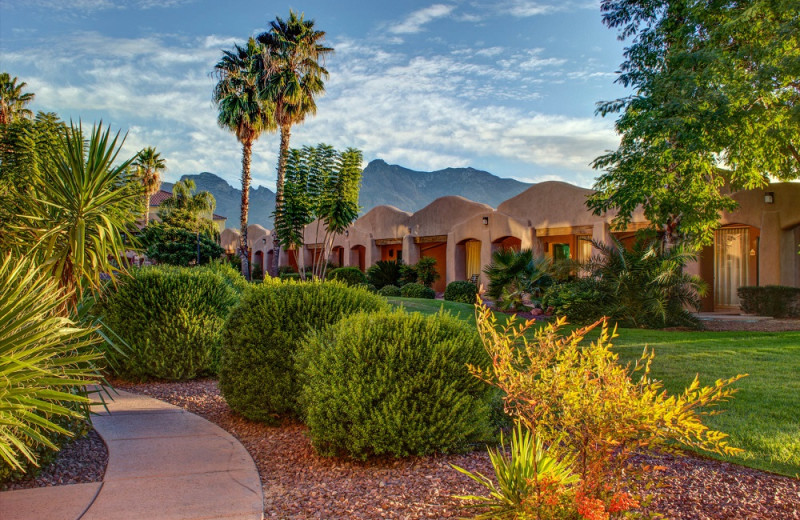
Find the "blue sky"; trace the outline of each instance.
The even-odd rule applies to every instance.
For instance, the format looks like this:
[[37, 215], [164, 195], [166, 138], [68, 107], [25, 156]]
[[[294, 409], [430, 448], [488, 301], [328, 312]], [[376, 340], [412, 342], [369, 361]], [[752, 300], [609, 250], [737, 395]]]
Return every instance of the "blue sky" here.
[[[239, 183], [241, 149], [234, 136], [216, 125], [216, 112], [210, 98], [214, 80], [209, 74], [223, 50], [263, 31], [276, 16], [287, 17], [290, 9], [303, 12], [327, 33], [327, 42], [336, 51], [325, 63], [330, 73], [326, 94], [318, 101], [318, 114], [293, 130], [292, 146], [325, 142], [340, 148], [354, 146], [363, 150], [366, 161], [379, 158], [417, 170], [470, 166], [528, 182], [558, 179], [590, 187], [596, 173], [588, 166], [593, 158], [618, 145], [612, 119], [594, 116], [595, 103], [625, 94], [613, 81], [622, 58], [623, 44], [602, 24], [598, 0], [488, 0], [440, 2], [368, 0], [308, 0], [304, 2], [189, 0], [3, 0], [0, 4], [0, 69], [20, 78], [36, 96], [32, 109], [55, 112], [66, 120], [103, 121], [128, 134], [124, 151], [129, 155], [146, 146], [156, 146], [167, 161], [166, 181], [202, 171], [216, 172], [235, 186]], [[253, 182], [274, 189], [278, 135], [265, 135], [254, 145]]]

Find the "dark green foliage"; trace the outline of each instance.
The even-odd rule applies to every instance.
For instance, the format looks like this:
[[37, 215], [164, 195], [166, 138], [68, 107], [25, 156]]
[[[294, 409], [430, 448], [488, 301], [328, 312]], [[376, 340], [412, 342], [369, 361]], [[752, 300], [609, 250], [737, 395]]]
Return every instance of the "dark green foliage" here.
[[394, 285], [386, 285], [377, 291], [378, 294], [385, 297], [396, 297], [401, 296], [401, 289]]
[[279, 279], [282, 280], [291, 280], [300, 281], [301, 277], [300, 273], [294, 272], [285, 272], [279, 274]]
[[544, 289], [554, 283], [550, 272], [552, 268], [548, 259], [534, 257], [532, 251], [528, 249], [517, 251], [510, 249], [499, 249], [492, 254], [492, 262], [484, 268], [484, 273], [489, 277], [489, 283], [487, 294], [491, 299], [500, 300], [505, 292], [512, 297], [525, 293], [536, 296]]
[[444, 295], [444, 299], [448, 301], [452, 301], [470, 304], [476, 303], [477, 289], [476, 285], [468, 281], [454, 281], [447, 285]]
[[402, 264], [400, 267], [400, 275], [399, 286], [401, 287], [406, 284], [410, 283], [414, 283], [418, 282], [419, 277], [415, 265], [410, 265]]
[[226, 283], [234, 289], [239, 294], [246, 290], [249, 286], [247, 282], [241, 274], [240, 265], [234, 265], [226, 261], [214, 261], [202, 267], [203, 269], [217, 274], [223, 277]]
[[401, 289], [401, 295], [404, 297], [430, 299], [434, 299], [436, 295], [434, 290], [419, 283], [411, 283], [404, 285]]
[[251, 277], [253, 281], [263, 281], [264, 277], [264, 274], [260, 264], [255, 264], [252, 269], [252, 272]]
[[554, 285], [548, 288], [544, 293], [542, 300], [542, 306], [546, 309], [553, 306], [555, 316], [566, 316], [569, 323], [576, 324], [583, 324], [592, 323], [604, 316], [612, 315], [613, 296], [610, 290], [594, 278], [586, 277]]
[[401, 277], [401, 263], [396, 261], [386, 261], [382, 260], [377, 262], [372, 266], [368, 268], [366, 274], [369, 282], [379, 289], [387, 285], [400, 285], [399, 281]]
[[440, 276], [436, 269], [436, 259], [431, 257], [422, 257], [414, 266], [419, 283], [420, 283], [427, 287], [431, 287], [434, 282], [440, 278]]
[[338, 321], [343, 317], [361, 311], [385, 310], [388, 306], [385, 300], [362, 289], [350, 287], [336, 281], [303, 283], [270, 281], [254, 287], [245, 294], [226, 322], [223, 333], [223, 346], [219, 377], [220, 390], [232, 409], [250, 419], [270, 421], [279, 415], [298, 413], [297, 399], [299, 389], [295, 367], [295, 352], [305, 335], [313, 330], [323, 328]]
[[746, 313], [780, 318], [789, 317], [793, 318], [800, 317], [800, 288], [781, 286], [769, 285], [760, 287], [752, 286], [738, 287], [738, 293], [741, 303], [741, 309]]
[[345, 319], [325, 331], [309, 337], [298, 358], [304, 377], [301, 400], [314, 448], [324, 455], [347, 454], [352, 457], [364, 459], [370, 456], [387, 454], [397, 457], [463, 450], [471, 443], [487, 440], [490, 435], [490, 408], [493, 392], [488, 385], [468, 374], [467, 364], [486, 367], [489, 359], [474, 329], [457, 318], [442, 313], [426, 317], [416, 313], [409, 314], [399, 311], [356, 315]]
[[281, 265], [278, 270], [278, 274], [286, 274], [297, 273], [298, 271], [296, 268], [290, 265]]
[[134, 379], [155, 378], [173, 380], [190, 379], [213, 372], [218, 349], [219, 333], [228, 313], [237, 300], [238, 295], [233, 282], [218, 272], [223, 267], [203, 268], [187, 268], [159, 266], [131, 270], [131, 278], [121, 280], [116, 290], [110, 292], [101, 309], [105, 324], [131, 347], [124, 357], [112, 349], [106, 350], [112, 365], [121, 376]]
[[139, 238], [148, 258], [158, 263], [181, 266], [187, 266], [196, 264], [197, 260], [198, 240], [200, 244], [200, 264], [206, 264], [213, 260], [220, 258], [224, 254], [224, 249], [216, 243], [216, 241], [204, 232], [198, 233], [177, 227], [173, 227], [160, 223], [152, 223], [143, 229]]
[[343, 282], [348, 285], [355, 286], [367, 283], [367, 277], [361, 270], [356, 267], [339, 267], [341, 268], [336, 268], [329, 271], [327, 277], [328, 280], [338, 280]]

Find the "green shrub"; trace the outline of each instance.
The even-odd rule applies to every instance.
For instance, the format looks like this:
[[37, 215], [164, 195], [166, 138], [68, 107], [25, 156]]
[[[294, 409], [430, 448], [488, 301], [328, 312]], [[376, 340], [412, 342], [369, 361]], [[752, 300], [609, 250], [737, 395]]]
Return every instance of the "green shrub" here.
[[419, 283], [411, 283], [404, 285], [401, 289], [401, 295], [404, 297], [430, 299], [435, 299], [435, 292], [434, 290]]
[[139, 239], [146, 252], [147, 257], [157, 263], [182, 266], [188, 266], [197, 262], [199, 242], [200, 264], [206, 264], [221, 257], [225, 251], [216, 241], [213, 237], [204, 232], [198, 233], [178, 227], [174, 227], [158, 222], [153, 222], [144, 228], [139, 235]]
[[300, 281], [301, 277], [300, 273], [294, 272], [284, 272], [279, 274], [279, 279], [282, 280], [289, 280]]
[[476, 303], [477, 289], [476, 285], [468, 281], [454, 281], [447, 285], [444, 295], [444, 300], [471, 304]]
[[742, 311], [746, 313], [782, 318], [787, 317], [800, 317], [800, 288], [783, 286], [770, 285], [766, 286], [746, 286], [738, 288], [738, 294], [740, 299]]
[[263, 281], [264, 277], [264, 273], [262, 268], [260, 264], [259, 265], [258, 263], [253, 265], [252, 269], [251, 278], [254, 281]]
[[110, 292], [101, 309], [105, 324], [125, 341], [131, 349], [123, 356], [112, 349], [107, 349], [107, 354], [116, 372], [123, 377], [139, 380], [153, 378], [176, 380], [192, 379], [215, 371], [220, 330], [228, 313], [238, 299], [235, 283], [218, 272], [229, 268], [220, 265], [213, 268], [148, 267], [132, 270], [130, 278], [121, 281], [116, 290]]
[[431, 257], [422, 257], [414, 266], [419, 283], [420, 283], [427, 287], [431, 287], [433, 283], [441, 277], [436, 268], [436, 259]]
[[401, 263], [394, 261], [381, 261], [376, 262], [372, 267], [368, 268], [366, 273], [369, 283], [379, 289], [387, 285], [400, 285], [399, 281], [401, 277]]
[[469, 375], [467, 364], [487, 368], [489, 360], [473, 327], [454, 317], [441, 313], [431, 316], [395, 311], [351, 316], [322, 332], [309, 337], [298, 357], [304, 380], [301, 401], [313, 445], [321, 453], [328, 456], [346, 452], [351, 457], [364, 459], [370, 456], [386, 454], [398, 457], [461, 450], [471, 443], [487, 440], [491, 432], [489, 422], [492, 391], [485, 383]]
[[350, 286], [356, 286], [367, 283], [367, 277], [361, 270], [356, 267], [343, 267], [339, 268], [335, 268], [328, 272], [327, 277], [328, 280], [339, 280]]
[[542, 306], [546, 309], [553, 306], [555, 316], [565, 316], [570, 323], [579, 324], [593, 323], [604, 316], [610, 316], [613, 312], [613, 296], [610, 290], [593, 278], [587, 277], [553, 285], [546, 289], [542, 298]]
[[283, 265], [279, 267], [278, 272], [279, 275], [286, 274], [298, 273], [297, 269], [289, 265]]
[[241, 262], [239, 262], [238, 267], [227, 261], [214, 261], [198, 269], [202, 271], [205, 270], [222, 276], [226, 283], [239, 294], [248, 289], [249, 285], [241, 273]]
[[401, 296], [401, 289], [394, 285], [387, 285], [378, 290], [378, 294], [385, 297], [396, 297]]
[[274, 281], [260, 286], [255, 286], [245, 294], [228, 318], [223, 331], [223, 346], [218, 383], [222, 394], [232, 409], [248, 418], [269, 421], [278, 415], [297, 413], [298, 386], [294, 355], [299, 344], [310, 331], [323, 328], [338, 321], [343, 317], [361, 311], [385, 310], [388, 306], [384, 299], [359, 288], [348, 287], [340, 282], [307, 282], [303, 283]]

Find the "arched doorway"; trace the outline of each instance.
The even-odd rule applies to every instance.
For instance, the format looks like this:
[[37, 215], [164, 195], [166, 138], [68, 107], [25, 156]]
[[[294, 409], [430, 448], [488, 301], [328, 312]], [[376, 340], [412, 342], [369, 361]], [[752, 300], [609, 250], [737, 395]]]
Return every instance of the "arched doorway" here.
[[751, 226], [739, 225], [731, 225], [716, 230], [714, 238], [714, 267], [713, 298], [715, 311], [738, 311], [740, 304], [738, 293], [738, 287], [758, 284], [758, 240], [759, 230]]
[[344, 247], [340, 246], [336, 246], [332, 248], [330, 260], [336, 267], [340, 267], [344, 266]]
[[350, 265], [358, 267], [361, 271], [365, 271], [366, 267], [365, 265], [366, 247], [362, 245], [356, 245], [351, 248], [350, 253]]
[[516, 251], [521, 251], [521, 239], [513, 236], [505, 236], [499, 238], [492, 241], [492, 252], [502, 249], [510, 249]]
[[455, 275], [457, 280], [470, 280], [476, 276], [480, 276], [482, 270], [481, 259], [481, 241], [476, 239], [466, 239], [456, 243], [455, 258]]
[[256, 251], [254, 255], [253, 262], [251, 266], [251, 275], [256, 265], [260, 266], [262, 278], [265, 272], [264, 255], [263, 251]]

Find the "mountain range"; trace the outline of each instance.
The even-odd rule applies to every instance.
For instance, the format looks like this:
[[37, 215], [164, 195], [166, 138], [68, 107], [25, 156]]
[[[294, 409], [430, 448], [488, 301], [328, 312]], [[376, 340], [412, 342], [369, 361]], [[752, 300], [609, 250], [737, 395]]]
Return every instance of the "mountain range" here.
[[[459, 195], [471, 200], [488, 204], [493, 207], [529, 188], [531, 184], [496, 176], [488, 172], [469, 168], [448, 168], [432, 172], [416, 171], [397, 165], [391, 165], [379, 159], [370, 162], [363, 172], [359, 203], [363, 214], [378, 205], [390, 205], [406, 211], [414, 212], [424, 207], [437, 198], [448, 195]], [[239, 228], [241, 190], [231, 186], [227, 181], [209, 171], [194, 175], [184, 175], [181, 179], [193, 179], [199, 191], [209, 191], [217, 201], [215, 213], [228, 218], [227, 227]], [[271, 216], [275, 206], [275, 193], [266, 187], [260, 186], [250, 190], [250, 206], [248, 219], [251, 224], [259, 224], [269, 229], [273, 225]], [[162, 183], [162, 190], [171, 191], [172, 183]]]

